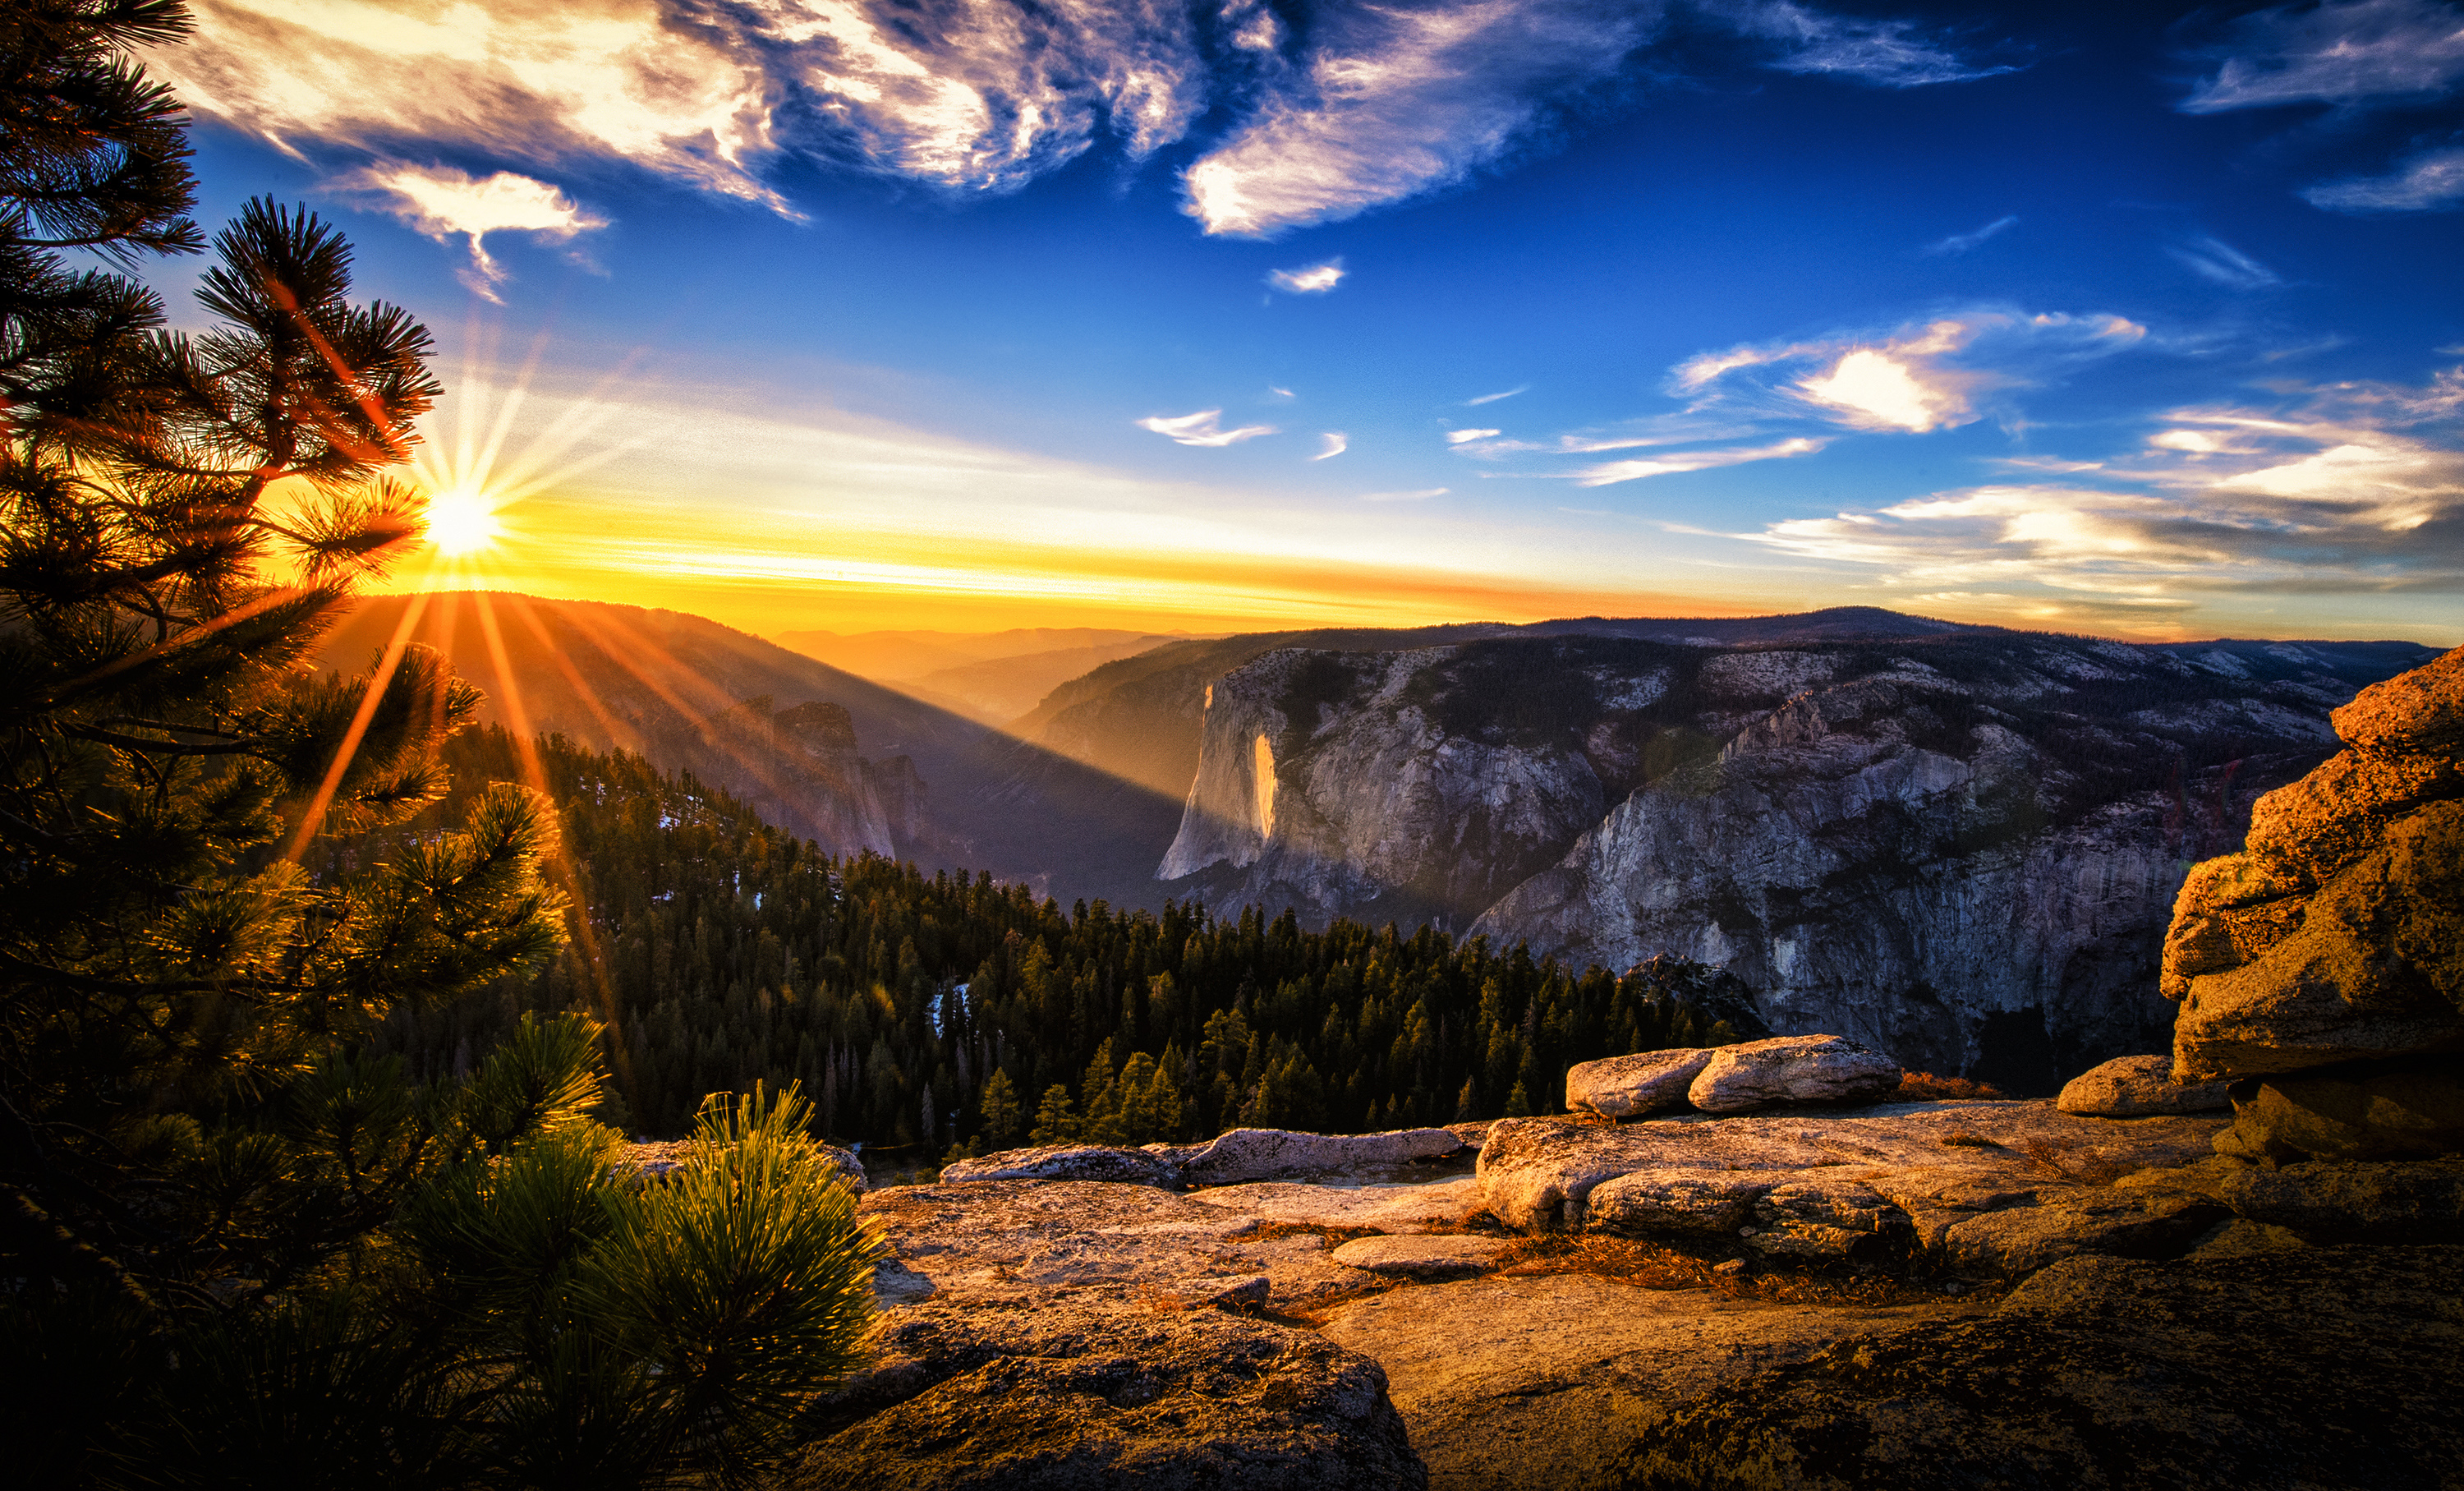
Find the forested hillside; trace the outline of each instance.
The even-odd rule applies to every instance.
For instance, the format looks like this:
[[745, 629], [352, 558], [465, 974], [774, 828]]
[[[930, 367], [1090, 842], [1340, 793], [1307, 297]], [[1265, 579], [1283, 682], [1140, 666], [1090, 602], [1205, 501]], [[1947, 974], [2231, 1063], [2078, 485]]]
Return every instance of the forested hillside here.
[[[1338, 922], [1321, 933], [1250, 910], [1229, 920], [1176, 904], [1159, 914], [1082, 903], [1068, 910], [984, 876], [932, 875], [873, 856], [839, 860], [761, 821], [743, 802], [627, 754], [585, 750], [550, 736], [530, 748], [560, 812], [575, 936], [548, 969], [445, 1009], [397, 1013], [377, 1038], [429, 1078], [462, 1070], [525, 1011], [585, 1010], [607, 1024], [625, 1126], [652, 1136], [679, 1132], [704, 1095], [767, 1079], [800, 1080], [834, 1136], [934, 1158], [953, 1147], [1023, 1142], [1031, 1128], [1135, 1142], [1208, 1135], [1239, 1123], [1357, 1130], [1560, 1107], [1564, 1068], [1605, 1054], [1738, 1038], [1716, 1015], [1750, 1016], [1699, 968], [1662, 964], [1617, 978], [1441, 936]], [[403, 829], [338, 844], [331, 867], [384, 858], [498, 780], [525, 779], [522, 743], [494, 727], [462, 735], [447, 748], [455, 786], [441, 808]], [[999, 1072], [1020, 1113], [986, 1132], [980, 1091]]]

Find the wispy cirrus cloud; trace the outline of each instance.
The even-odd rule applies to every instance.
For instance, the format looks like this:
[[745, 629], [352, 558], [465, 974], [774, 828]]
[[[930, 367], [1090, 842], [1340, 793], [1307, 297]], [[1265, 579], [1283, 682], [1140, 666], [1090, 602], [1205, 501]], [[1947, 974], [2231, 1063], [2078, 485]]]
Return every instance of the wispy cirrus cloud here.
[[1270, 425], [1255, 425], [1227, 430], [1221, 428], [1221, 410], [1214, 409], [1180, 416], [1150, 416], [1133, 421], [1136, 425], [1186, 446], [1217, 448], [1229, 446], [1248, 439], [1279, 433], [1278, 428]]
[[1292, 269], [1279, 269], [1268, 272], [1267, 280], [1274, 288], [1292, 294], [1323, 294], [1332, 291], [1348, 275], [1340, 256], [1314, 265]]
[[1320, 435], [1321, 449], [1309, 458], [1313, 461], [1326, 459], [1343, 454], [1348, 448], [1348, 436], [1342, 432], [1327, 432]]
[[1304, 64], [1268, 87], [1249, 118], [1183, 174], [1187, 211], [1211, 234], [1264, 237], [1296, 226], [1347, 218], [1370, 207], [1454, 185], [1520, 145], [1558, 97], [1614, 75], [1660, 19], [1659, 5], [1601, 6], [1582, 0], [1473, 0], [1462, 4], [1418, 8], [1359, 6], [1323, 15]]
[[[1185, 138], [1214, 109], [1228, 122], [1183, 174], [1185, 208], [1212, 234], [1265, 236], [1440, 189], [1544, 143], [1566, 109], [1630, 68], [1661, 25], [1669, 0], [1427, 0], [1403, 6], [1356, 0], [1318, 10], [1299, 41], [1262, 0], [1201, 8], [1156, 0], [509, 0], [442, 9], [429, 0], [195, 0], [199, 30], [189, 43], [148, 51], [146, 62], [194, 108], [294, 149], [346, 148], [393, 157], [450, 155], [546, 167], [619, 162], [791, 211], [770, 178], [778, 162], [798, 157], [959, 191], [1011, 190], [1110, 140], [1132, 162]], [[1915, 86], [1991, 75], [1908, 22], [1845, 18], [1788, 0], [1681, 0], [1715, 27], [1772, 52], [1766, 65], [1891, 86]]]
[[1359, 501], [1376, 502], [1408, 501], [1422, 501], [1448, 494], [1451, 489], [1440, 487], [1420, 490], [1384, 492], [1362, 495]]
[[2275, 287], [2283, 281], [2273, 269], [2233, 246], [2211, 236], [2202, 236], [2167, 247], [2168, 256], [2205, 279], [2232, 290], [2252, 291]]
[[1710, 14], [1727, 18], [1742, 35], [1780, 43], [1780, 52], [1765, 65], [1785, 72], [1838, 76], [1877, 86], [1907, 88], [1970, 80], [2016, 71], [2014, 64], [1986, 65], [1964, 56], [1947, 38], [1929, 33], [1915, 21], [1842, 16], [1786, 0], [1717, 0], [1703, 7]]
[[1832, 518], [1781, 521], [1742, 538], [1794, 556], [1875, 569], [1886, 585], [1915, 588], [2035, 587], [2039, 595], [2072, 596], [2084, 613], [2186, 610], [2217, 593], [2464, 593], [2464, 368], [2448, 370], [2424, 388], [2347, 384], [2298, 393], [2291, 408], [2204, 407], [2167, 412], [2136, 470], [2101, 472], [2097, 484], [2028, 483], [1970, 487]]
[[1504, 433], [1498, 429], [1476, 428], [1472, 429], [1459, 429], [1446, 432], [1444, 438], [1449, 446], [1460, 446], [1493, 438]]
[[1527, 384], [1511, 389], [1474, 397], [1463, 401], [1463, 407], [1478, 407], [1513, 397], [1529, 390], [1530, 386]]
[[762, 171], [789, 152], [957, 189], [1005, 190], [1076, 157], [1108, 129], [1133, 159], [1183, 136], [1212, 88], [1188, 10], [1162, 0], [1060, 0], [1029, 9], [997, 0], [941, 0], [927, 26], [891, 0], [780, 0], [725, 9], [674, 0], [507, 0], [442, 9], [424, 0], [359, 0], [347, 5], [298, 4], [294, 0], [195, 0], [200, 29], [191, 42], [149, 51], [146, 62], [194, 108], [287, 145], [312, 141], [398, 151], [413, 141], [538, 164], [617, 159], [719, 192], [786, 208]]
[[1681, 474], [1766, 460], [1813, 455], [1822, 450], [1828, 441], [1808, 437], [1793, 437], [1765, 446], [1694, 451], [1601, 463], [1572, 474], [1577, 486], [1596, 487], [1664, 475]]
[[2371, 178], [2354, 178], [2314, 186], [2299, 193], [2315, 206], [2331, 211], [2356, 213], [2439, 211], [2464, 206], [2464, 146], [2452, 146], [2416, 155], [2391, 174]]
[[1672, 390], [1695, 398], [1698, 412], [1728, 404], [1776, 413], [1815, 412], [1833, 423], [1859, 430], [1923, 433], [1964, 425], [1985, 416], [1985, 394], [2055, 377], [2067, 366], [2108, 356], [2144, 343], [2148, 328], [2121, 316], [1972, 310], [1887, 333], [1839, 335], [1799, 342], [1745, 345], [1691, 358], [1672, 371]]
[[2004, 216], [1968, 233], [1951, 234], [1925, 246], [1921, 252], [1928, 256], [1953, 256], [1967, 254], [2016, 225], [2020, 219], [2015, 214]]
[[2464, 11], [2438, 0], [2334, 0], [2314, 6], [2282, 6], [2242, 16], [2231, 24], [2229, 37], [2202, 54], [2216, 66], [2179, 104], [2184, 113], [2206, 113], [2305, 103], [2363, 107], [2443, 95], [2464, 82]]
[[465, 238], [473, 263], [464, 282], [489, 300], [499, 300], [496, 288], [506, 277], [503, 268], [486, 252], [485, 237], [492, 233], [521, 232], [551, 242], [567, 242], [581, 234], [606, 227], [608, 221], [579, 207], [554, 185], [502, 170], [481, 179], [451, 167], [387, 163], [365, 168], [335, 184], [342, 190], [368, 194], [419, 232], [440, 240], [458, 234]]

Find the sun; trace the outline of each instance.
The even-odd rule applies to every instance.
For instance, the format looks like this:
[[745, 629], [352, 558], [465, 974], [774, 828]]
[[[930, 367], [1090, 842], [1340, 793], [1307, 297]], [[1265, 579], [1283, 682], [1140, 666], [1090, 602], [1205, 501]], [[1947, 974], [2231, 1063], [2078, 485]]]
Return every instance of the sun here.
[[427, 512], [427, 538], [441, 553], [451, 556], [468, 555], [491, 545], [503, 533], [493, 502], [476, 491], [456, 487], [430, 493]]

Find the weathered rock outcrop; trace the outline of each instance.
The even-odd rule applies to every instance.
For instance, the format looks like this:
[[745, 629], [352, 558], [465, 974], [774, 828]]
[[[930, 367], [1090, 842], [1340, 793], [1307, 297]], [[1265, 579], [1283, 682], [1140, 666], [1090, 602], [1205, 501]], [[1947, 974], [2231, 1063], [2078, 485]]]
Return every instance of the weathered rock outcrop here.
[[1235, 1318], [1217, 1310], [1160, 1311], [1102, 1302], [1064, 1299], [1026, 1303], [930, 1304], [893, 1311], [879, 1341], [880, 1362], [821, 1412], [823, 1426], [853, 1420], [807, 1446], [779, 1485], [785, 1491], [1093, 1491], [1114, 1487], [1250, 1487], [1315, 1491], [1424, 1487], [1428, 1480], [1376, 1362], [1315, 1335]]
[[1725, 1383], [1644, 1432], [1621, 1477], [1636, 1491], [1749, 1487], [1756, 1491], [1897, 1491], [1907, 1486], [2101, 1487], [2116, 1491], [2241, 1491], [2245, 1487], [2378, 1488], [2450, 1486], [2464, 1457], [2464, 1396], [2455, 1391], [2464, 1326], [2455, 1288], [2464, 1248], [2255, 1251], [2226, 1258], [2157, 1264], [2083, 1257], [2047, 1268], [1984, 1318], [1932, 1323], [1828, 1348], [1807, 1360]]
[[2062, 1088], [2056, 1104], [2064, 1112], [2087, 1116], [2117, 1118], [2215, 1111], [2229, 1107], [2228, 1084], [2222, 1081], [2178, 1083], [2172, 1080], [2172, 1059], [2166, 1056], [2135, 1056], [2115, 1058], [2075, 1078]]
[[2186, 860], [2237, 845], [2250, 797], [2300, 773], [2333, 746], [2325, 713], [2391, 670], [2381, 649], [2316, 644], [2171, 650], [2058, 638], [1956, 634], [1749, 651], [1595, 636], [1499, 638], [1386, 653], [1287, 649], [1264, 655], [1211, 681], [1199, 767], [1161, 879], [1217, 907], [1293, 904], [1309, 919], [1433, 920], [1619, 969], [1661, 951], [1730, 968], [1760, 993], [1759, 1014], [1774, 1031], [1837, 1031], [1915, 1066], [2043, 1094], [2094, 1060], [2162, 1042], [2169, 1020], [2152, 987], [2162, 932]]
[[2365, 691], [2332, 717], [2347, 748], [2299, 782], [2259, 799], [2245, 852], [2199, 864], [2184, 886], [2166, 946], [2163, 991], [2183, 1003], [2173, 1040], [2176, 1077], [2264, 1079], [2243, 1101], [2231, 1146], [2238, 1153], [2277, 1158], [2305, 1154], [2353, 1159], [2414, 1157], [2464, 1149], [2464, 649]]

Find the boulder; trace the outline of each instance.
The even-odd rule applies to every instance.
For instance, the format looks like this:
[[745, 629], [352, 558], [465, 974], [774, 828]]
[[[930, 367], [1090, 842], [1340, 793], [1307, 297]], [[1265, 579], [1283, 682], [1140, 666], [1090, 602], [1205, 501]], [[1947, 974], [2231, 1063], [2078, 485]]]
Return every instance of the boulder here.
[[2464, 1151], [2464, 1060], [2442, 1055], [2337, 1068], [2329, 1071], [2280, 1076], [2265, 1079], [2238, 1109], [2234, 1128], [2218, 1142], [2232, 1153], [2282, 1160], [2306, 1157], [2344, 1160], [2425, 1158]]
[[1628, 1118], [1685, 1106], [1690, 1085], [1715, 1055], [1711, 1049], [1683, 1048], [1633, 1054], [1573, 1065], [1566, 1074], [1566, 1100], [1569, 1107], [1612, 1118]]
[[1162, 1158], [1144, 1150], [1088, 1145], [1054, 1145], [1009, 1150], [955, 1162], [941, 1169], [941, 1183], [1028, 1180], [1106, 1182], [1168, 1187], [1178, 1177]]
[[2176, 1083], [2172, 1079], [2172, 1057], [2163, 1055], [2121, 1057], [2092, 1069], [2065, 1084], [2056, 1102], [2062, 1111], [2084, 1116], [2125, 1118], [2224, 1110], [2231, 1106], [2225, 1081]]
[[1177, 1160], [1180, 1178], [1189, 1185], [1207, 1186], [1331, 1176], [1366, 1177], [1459, 1154], [1468, 1146], [1448, 1128], [1431, 1127], [1358, 1135], [1331, 1135], [1260, 1128], [1235, 1128], [1201, 1146], [1183, 1149]]
[[1785, 1172], [1695, 1168], [1653, 1168], [1625, 1173], [1593, 1187], [1586, 1202], [1587, 1225], [1596, 1230], [1627, 1235], [1681, 1234], [1731, 1236], [1749, 1217], [1755, 1202], [1781, 1183]]
[[1999, 1167], [2005, 1174], [2102, 1183], [2138, 1168], [2185, 1166], [2212, 1156], [2213, 1136], [2228, 1125], [2220, 1119], [2190, 1114], [2119, 1121], [2064, 1115], [2046, 1100], [1897, 1103], [1848, 1113], [1802, 1112], [1726, 1117], [1694, 1114], [1615, 1125], [1551, 1118], [1499, 1120], [1492, 1125], [1477, 1161], [1482, 1199], [1500, 1222], [1528, 1232], [1584, 1225], [1594, 1189], [1619, 1176], [1653, 1171], [1747, 1171], [1776, 1186], [1811, 1169], [1855, 1165], [1860, 1173], [1906, 1167], [1933, 1170]]
[[1307, 1491], [1426, 1487], [1427, 1480], [1376, 1362], [1316, 1335], [1208, 1310], [1163, 1311], [1064, 1299], [1024, 1305], [917, 1306], [890, 1317], [878, 1342], [877, 1365], [812, 1415], [819, 1431], [774, 1483], [785, 1491], [1090, 1491], [1120, 1486], [1285, 1488]]
[[2243, 1219], [2283, 1227], [2313, 1242], [2425, 1243], [2464, 1242], [2464, 1162], [2446, 1160], [2434, 1162], [2302, 1162], [2276, 1168], [2251, 1168], [2231, 1174], [2218, 1189], [2223, 1199]]
[[1335, 1263], [1378, 1274], [1435, 1279], [1484, 1273], [1510, 1244], [1508, 1239], [1494, 1236], [1417, 1235], [1397, 1236], [1380, 1235], [1356, 1238], [1332, 1250], [1331, 1257]]
[[2464, 1049], [2464, 757], [2459, 757], [2455, 722], [2464, 712], [2464, 648], [2366, 690], [2333, 716], [2347, 748], [2305, 777], [2257, 800], [2244, 853], [2198, 865], [2184, 884], [2167, 938], [2162, 988], [2184, 1005], [2175, 1028], [2175, 1075], [2184, 1081], [2294, 1073], [2352, 1062]]
[[1639, 1491], [1898, 1491], [1910, 1486], [2097, 1487], [2106, 1491], [2223, 1491], [2293, 1486], [2327, 1491], [2451, 1485], [2464, 1456], [2464, 1395], [2455, 1391], [2455, 1363], [2464, 1357], [2464, 1310], [2457, 1307], [2464, 1248], [2274, 1251], [2166, 1264], [2079, 1257], [2046, 1268], [1985, 1317], [1931, 1322], [1831, 1346], [1809, 1359], [1727, 1381], [1643, 1430], [1617, 1482]]
[[1731, 1113], [1785, 1104], [1859, 1104], [1885, 1101], [1898, 1086], [1903, 1070], [1889, 1057], [1837, 1035], [1801, 1035], [1770, 1038], [1718, 1049], [1688, 1086], [1687, 1096], [1694, 1107], [1707, 1113]]

